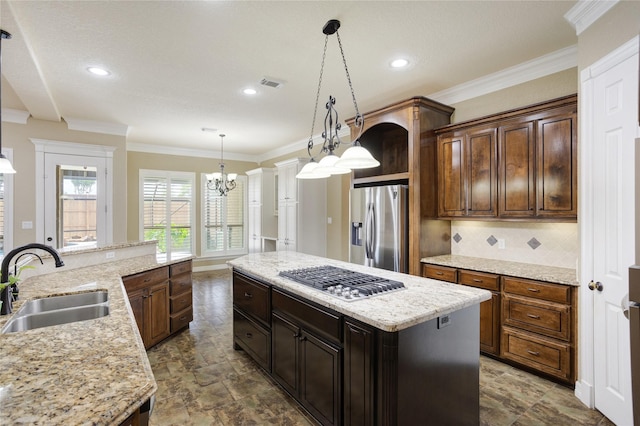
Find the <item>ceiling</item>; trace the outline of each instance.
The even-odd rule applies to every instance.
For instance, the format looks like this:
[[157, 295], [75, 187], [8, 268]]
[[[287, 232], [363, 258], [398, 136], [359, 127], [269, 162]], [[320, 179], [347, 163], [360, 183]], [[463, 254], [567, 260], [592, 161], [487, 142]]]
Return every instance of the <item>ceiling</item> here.
[[[305, 147], [310, 134], [325, 37], [321, 30], [329, 18], [341, 20], [339, 32], [360, 112], [367, 112], [413, 96], [429, 96], [577, 44], [576, 32], [563, 16], [575, 5], [575, 1], [127, 1], [0, 1], [1, 28], [12, 33], [13, 39], [2, 41], [2, 108], [28, 111], [34, 118], [105, 128], [105, 132], [127, 134], [127, 145], [219, 152], [219, 133], [226, 133], [225, 150], [229, 158], [251, 158], [289, 146]], [[314, 134], [320, 134], [328, 95], [336, 96], [341, 121], [356, 115], [335, 34], [329, 38]], [[101, 78], [87, 73], [87, 67], [96, 65], [108, 69], [112, 74]], [[388, 63], [401, 56], [411, 61], [405, 69], [392, 69]], [[284, 83], [278, 89], [259, 84], [264, 77]], [[258, 90], [253, 97], [242, 93], [248, 86]], [[203, 127], [218, 129], [213, 133], [201, 131]]]

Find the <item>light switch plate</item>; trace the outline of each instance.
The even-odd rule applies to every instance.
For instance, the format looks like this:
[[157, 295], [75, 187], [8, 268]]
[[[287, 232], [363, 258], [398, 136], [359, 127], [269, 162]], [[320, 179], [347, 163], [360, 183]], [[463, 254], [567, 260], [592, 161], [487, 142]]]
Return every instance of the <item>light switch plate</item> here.
[[22, 221], [21, 225], [22, 227], [22, 229], [33, 229], [33, 222], [31, 221]]

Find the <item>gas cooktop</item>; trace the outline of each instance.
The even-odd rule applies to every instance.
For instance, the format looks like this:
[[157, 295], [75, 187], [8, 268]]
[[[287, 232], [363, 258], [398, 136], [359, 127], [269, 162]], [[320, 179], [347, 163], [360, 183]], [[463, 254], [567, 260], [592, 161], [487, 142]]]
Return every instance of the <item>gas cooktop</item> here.
[[402, 282], [391, 280], [332, 266], [326, 265], [322, 266], [282, 271], [278, 275], [288, 278], [297, 282], [317, 289], [337, 297], [341, 299], [350, 301], [359, 300], [400, 290], [405, 288]]

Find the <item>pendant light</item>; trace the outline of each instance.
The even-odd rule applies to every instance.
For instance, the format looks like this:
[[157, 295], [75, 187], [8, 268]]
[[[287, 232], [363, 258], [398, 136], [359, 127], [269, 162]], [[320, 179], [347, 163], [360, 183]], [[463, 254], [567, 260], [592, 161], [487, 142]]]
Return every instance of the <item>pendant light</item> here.
[[[220, 172], [215, 172], [206, 174], [207, 184], [208, 189], [216, 192], [221, 196], [227, 196], [230, 191], [236, 188], [236, 183], [237, 173], [227, 173], [224, 171], [223, 148], [223, 143], [225, 134], [220, 134], [221, 142], [221, 157], [219, 165], [220, 167]], [[212, 131], [211, 129], [203, 128], [202, 131]]]
[[[2, 123], [1, 114], [1, 105], [0, 107], [0, 174], [12, 174], [16, 173], [15, 169], [12, 167], [11, 163], [1, 151], [2, 149], [2, 132], [1, 127]], [[1, 43], [2, 39], [11, 39], [11, 34], [5, 31], [0, 29], [0, 77], [1, 75]], [[0, 88], [0, 105], [1, 103], [1, 86]]]
[[[325, 36], [325, 41], [315, 105], [310, 136], [307, 147], [310, 160], [296, 176], [299, 179], [308, 179], [325, 178], [333, 175], [350, 173], [352, 169], [356, 169], [376, 167], [380, 164], [359, 142], [364, 124], [364, 118], [359, 111], [338, 30], [340, 26], [340, 21], [333, 19], [327, 22], [323, 28]], [[319, 155], [326, 154], [317, 163], [312, 154], [314, 129], [316, 118], [329, 35], [336, 34], [356, 114], [354, 124], [358, 129], [358, 136], [350, 148], [346, 150], [342, 157], [338, 157], [335, 153], [342, 142], [339, 136], [341, 125], [335, 105], [336, 99], [330, 95], [328, 101], [325, 106], [327, 110], [324, 122], [324, 130], [322, 134], [323, 142]]]

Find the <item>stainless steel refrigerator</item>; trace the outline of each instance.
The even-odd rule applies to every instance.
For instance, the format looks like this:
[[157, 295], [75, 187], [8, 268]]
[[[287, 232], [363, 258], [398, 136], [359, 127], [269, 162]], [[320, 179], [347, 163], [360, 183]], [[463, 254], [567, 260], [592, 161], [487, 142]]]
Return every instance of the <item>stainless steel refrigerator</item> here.
[[404, 185], [390, 185], [384, 186], [351, 189], [350, 194], [350, 262], [400, 272], [408, 272], [408, 187]]

